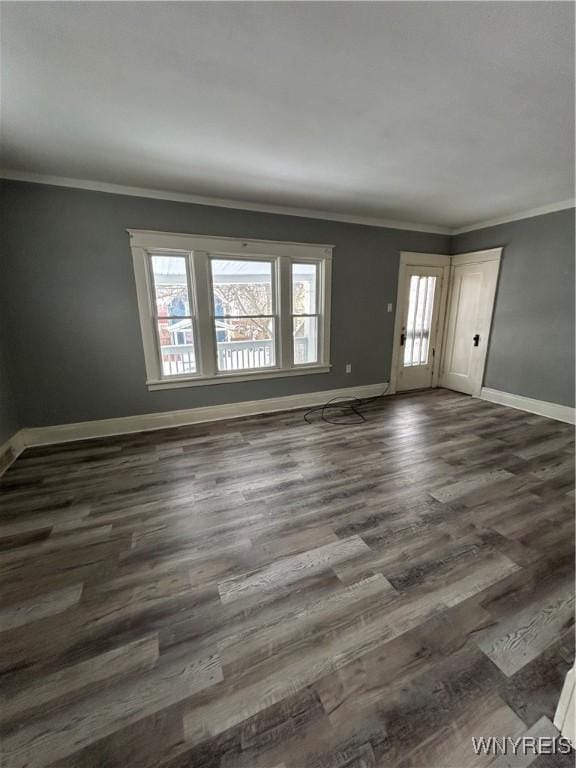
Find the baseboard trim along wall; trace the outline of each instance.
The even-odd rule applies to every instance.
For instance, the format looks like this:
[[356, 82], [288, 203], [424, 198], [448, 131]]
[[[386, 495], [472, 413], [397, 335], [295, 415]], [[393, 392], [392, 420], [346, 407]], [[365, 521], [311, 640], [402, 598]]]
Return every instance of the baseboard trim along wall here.
[[24, 450], [26, 446], [24, 438], [24, 430], [20, 430], [0, 446], [0, 478]]
[[576, 424], [576, 409], [572, 407], [557, 404], [483, 387], [479, 398], [490, 402], [514, 408], [571, 424]]
[[[155, 413], [44, 427], [22, 429], [0, 447], [0, 477], [27, 447], [64, 443], [73, 441], [147, 431], [276, 412], [294, 410], [322, 404], [334, 398], [358, 397], [369, 398], [383, 394], [387, 389], [387, 383], [375, 384], [272, 398], [181, 410]], [[576, 424], [576, 412], [573, 408], [482, 387], [480, 399], [572, 424]]]
[[36, 428], [27, 428], [21, 431], [24, 447], [63, 443], [73, 441], [189, 425], [200, 423], [303, 408], [322, 404], [333, 398], [342, 397], [352, 397], [367, 398], [383, 394], [387, 387], [386, 383], [375, 384], [302, 394], [174, 411], [163, 412]]

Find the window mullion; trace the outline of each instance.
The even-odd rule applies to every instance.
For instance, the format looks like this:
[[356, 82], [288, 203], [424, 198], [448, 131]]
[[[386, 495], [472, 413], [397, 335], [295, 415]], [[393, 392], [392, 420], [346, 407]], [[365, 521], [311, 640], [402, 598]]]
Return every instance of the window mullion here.
[[277, 332], [279, 337], [279, 367], [283, 369], [288, 369], [294, 366], [293, 358], [291, 289], [292, 284], [291, 269], [291, 260], [285, 256], [278, 259], [278, 271], [279, 279], [277, 312], [279, 316], [279, 327]]
[[217, 373], [216, 366], [216, 358], [215, 337], [212, 314], [212, 294], [209, 270], [209, 262], [208, 253], [201, 251], [195, 251], [191, 254], [192, 268], [194, 277], [193, 286], [197, 316], [197, 332], [199, 348], [199, 371], [201, 376], [213, 376]]

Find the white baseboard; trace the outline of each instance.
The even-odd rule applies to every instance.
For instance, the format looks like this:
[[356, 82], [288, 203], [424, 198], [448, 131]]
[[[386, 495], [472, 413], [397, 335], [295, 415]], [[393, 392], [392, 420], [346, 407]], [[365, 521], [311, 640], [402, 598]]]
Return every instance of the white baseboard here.
[[182, 410], [156, 413], [36, 428], [29, 428], [22, 430], [25, 447], [54, 444], [86, 439], [168, 428], [267, 413], [304, 408], [310, 406], [322, 404], [333, 398], [355, 397], [366, 398], [382, 395], [386, 391], [387, 383], [381, 383], [340, 389], [219, 405]]
[[0, 446], [0, 477], [2, 476], [24, 450], [26, 446], [24, 434], [24, 430], [20, 430]]
[[572, 407], [557, 404], [483, 387], [480, 394], [480, 399], [494, 403], [507, 406], [571, 424], [576, 424], [576, 409]]
[[[44, 427], [22, 429], [0, 447], [0, 475], [7, 469], [26, 447], [63, 443], [72, 441], [140, 432], [275, 412], [299, 409], [324, 403], [333, 398], [359, 397], [368, 398], [384, 394], [388, 385], [384, 383], [375, 384], [250, 401], [174, 411], [163, 412]], [[572, 424], [576, 423], [576, 412], [573, 408], [482, 387], [480, 398], [487, 401], [515, 408]], [[1, 460], [6, 452], [11, 452], [8, 461], [2, 464]]]

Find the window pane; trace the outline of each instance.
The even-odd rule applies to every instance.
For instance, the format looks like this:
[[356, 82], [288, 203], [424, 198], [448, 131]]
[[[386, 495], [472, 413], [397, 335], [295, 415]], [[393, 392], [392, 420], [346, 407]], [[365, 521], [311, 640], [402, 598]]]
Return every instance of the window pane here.
[[293, 314], [313, 314], [317, 313], [317, 277], [318, 265], [311, 263], [292, 263], [292, 310]]
[[173, 318], [158, 320], [158, 333], [159, 337], [162, 368], [162, 375], [167, 376], [179, 375], [196, 372], [196, 362], [194, 349], [192, 319], [183, 319]]
[[216, 318], [215, 324], [218, 364], [218, 371], [237, 371], [258, 368], [270, 367], [275, 365], [274, 322], [271, 318], [260, 318], [252, 319], [234, 318], [220, 319]]
[[420, 276], [412, 275], [410, 283], [409, 300], [404, 353], [404, 366], [427, 365], [429, 356], [429, 344], [436, 278], [431, 276]]
[[161, 256], [153, 255], [152, 260], [152, 268], [154, 280], [154, 289], [158, 317], [175, 316], [190, 316], [189, 295], [185, 256]]
[[234, 316], [245, 315], [274, 315], [273, 309], [272, 290], [272, 263], [264, 261], [255, 261], [220, 259], [211, 259], [213, 289], [214, 311], [215, 316], [230, 315]]
[[318, 362], [318, 317], [293, 317], [293, 324], [294, 354], [294, 364], [308, 364]]

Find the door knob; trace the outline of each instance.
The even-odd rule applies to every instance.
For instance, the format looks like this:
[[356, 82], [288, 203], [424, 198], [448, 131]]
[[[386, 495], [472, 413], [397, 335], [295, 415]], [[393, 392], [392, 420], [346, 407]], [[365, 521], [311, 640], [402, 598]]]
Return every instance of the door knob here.
[[400, 346], [404, 346], [406, 337], [404, 333], [402, 333], [400, 337]]
[[479, 334], [475, 334], [473, 338], [473, 344], [476, 348], [477, 347], [479, 346], [480, 336]]

